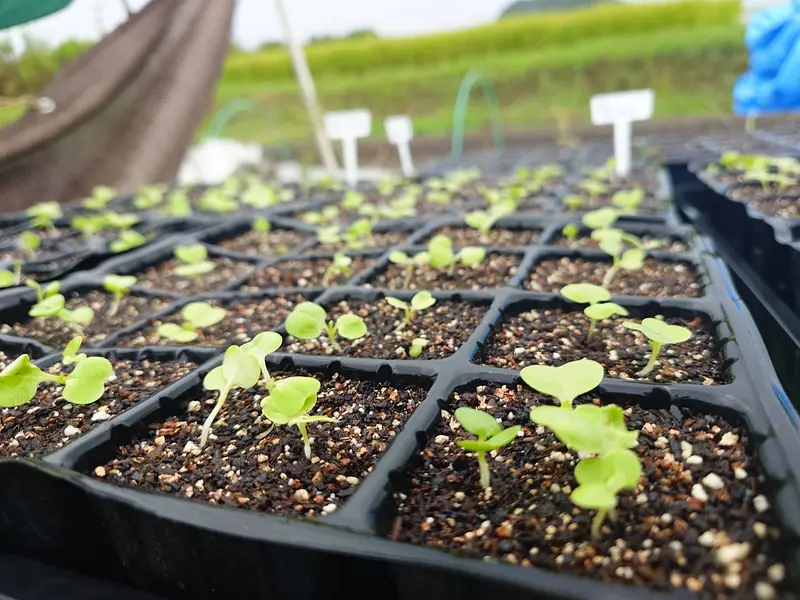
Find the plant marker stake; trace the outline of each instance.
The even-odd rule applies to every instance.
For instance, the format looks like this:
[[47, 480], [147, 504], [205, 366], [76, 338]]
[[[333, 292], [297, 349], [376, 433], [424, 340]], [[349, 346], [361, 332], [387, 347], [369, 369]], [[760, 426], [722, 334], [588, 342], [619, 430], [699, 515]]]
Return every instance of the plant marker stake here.
[[613, 137], [616, 174], [621, 177], [626, 177], [631, 172], [632, 154], [632, 122], [651, 119], [654, 111], [655, 92], [651, 89], [593, 95], [590, 102], [591, 118], [594, 125], [613, 125], [614, 131]]
[[404, 176], [409, 177], [413, 175], [415, 171], [412, 159], [410, 143], [413, 138], [413, 124], [411, 118], [407, 115], [394, 115], [386, 118], [384, 122], [385, 131], [389, 142], [397, 147], [399, 157], [402, 171]]
[[329, 138], [341, 141], [344, 161], [344, 179], [348, 186], [355, 187], [358, 182], [358, 170], [357, 139], [370, 136], [372, 121], [371, 112], [367, 109], [356, 109], [326, 113], [324, 119], [325, 130]]

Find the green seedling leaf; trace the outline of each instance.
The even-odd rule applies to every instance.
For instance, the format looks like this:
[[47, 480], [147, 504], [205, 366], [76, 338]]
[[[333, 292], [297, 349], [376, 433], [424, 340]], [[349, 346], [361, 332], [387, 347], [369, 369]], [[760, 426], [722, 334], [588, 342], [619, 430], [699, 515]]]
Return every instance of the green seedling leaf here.
[[336, 332], [343, 337], [350, 340], [362, 338], [366, 335], [367, 331], [366, 325], [363, 319], [359, 316], [351, 314], [346, 314], [339, 317], [336, 322]]
[[497, 420], [489, 414], [479, 410], [467, 407], [461, 407], [455, 411], [455, 417], [464, 429], [470, 433], [480, 438], [489, 438], [501, 432], [503, 428]]
[[11, 287], [17, 285], [17, 279], [15, 273], [11, 271], [7, 270], [0, 270], [0, 289]]
[[161, 324], [157, 329], [158, 336], [181, 343], [188, 343], [197, 339], [200, 335], [195, 331], [186, 329], [178, 324], [170, 323]]
[[580, 231], [577, 225], [573, 223], [569, 223], [562, 228], [562, 233], [563, 237], [567, 239], [571, 244], [576, 239]]
[[403, 310], [410, 310], [411, 306], [409, 304], [398, 298], [389, 296], [385, 298], [388, 304], [396, 308]]
[[624, 307], [612, 302], [603, 302], [605, 303], [595, 304], [584, 309], [584, 313], [591, 319], [596, 320], [601, 320], [608, 319], [615, 315], [627, 316], [629, 313]]
[[421, 291], [414, 295], [411, 300], [411, 306], [415, 311], [424, 310], [436, 304], [436, 300], [429, 291]]
[[271, 227], [269, 220], [265, 217], [259, 217], [254, 220], [252, 226], [252, 230], [256, 232], [262, 233], [266, 233], [270, 231]]
[[73, 310], [63, 309], [59, 311], [57, 316], [62, 320], [68, 323], [72, 323], [82, 325], [88, 325], [94, 320], [94, 310], [89, 307], [80, 307]]
[[637, 270], [643, 267], [646, 255], [641, 249], [630, 249], [623, 253], [619, 260], [619, 267], [626, 270]]
[[241, 346], [242, 351], [246, 354], [252, 356], [258, 360], [263, 376], [263, 383], [268, 386], [271, 379], [266, 363], [266, 357], [280, 348], [283, 342], [282, 336], [275, 332], [262, 332], [255, 336], [251, 341], [246, 343]]
[[342, 207], [347, 210], [352, 210], [356, 209], [360, 206], [365, 202], [366, 198], [362, 193], [356, 190], [348, 190], [345, 194], [342, 203]]
[[40, 383], [52, 378], [30, 362], [30, 356], [24, 354], [0, 371], [0, 407], [9, 408], [24, 405], [33, 399]]
[[200, 329], [212, 326], [221, 321], [229, 312], [221, 307], [215, 307], [205, 302], [191, 302], [184, 307], [181, 312], [182, 317], [196, 329]]
[[447, 235], [436, 235], [429, 243], [428, 247], [429, 261], [430, 266], [434, 268], [439, 268], [448, 267], [455, 262], [455, 258], [452, 241]]
[[353, 272], [351, 266], [354, 259], [340, 252], [335, 254], [330, 265], [325, 272], [322, 283], [326, 287], [335, 276], [350, 276]]
[[388, 257], [389, 261], [395, 264], [402, 265], [406, 265], [412, 262], [410, 257], [404, 252], [400, 251], [392, 251]]
[[509, 444], [514, 440], [521, 428], [520, 426], [514, 426], [505, 430], [491, 415], [481, 411], [467, 407], [461, 407], [455, 411], [455, 417], [466, 431], [476, 436], [478, 440], [462, 440], [457, 442], [458, 446], [475, 453], [478, 459], [481, 485], [485, 488], [490, 487], [490, 476], [488, 464], [484, 453], [494, 450], [499, 449]]
[[306, 340], [314, 339], [320, 336], [325, 328], [326, 310], [317, 304], [310, 302], [304, 302], [297, 305], [287, 317], [285, 325], [286, 331], [297, 339]]
[[142, 246], [147, 242], [147, 238], [142, 234], [136, 231], [130, 230], [122, 230], [119, 238], [111, 242], [110, 248], [113, 253], [121, 253]]
[[635, 213], [646, 197], [643, 189], [639, 188], [617, 191], [612, 197], [612, 204], [627, 213]]
[[465, 247], [460, 250], [457, 259], [463, 264], [467, 266], [472, 266], [480, 263], [486, 256], [486, 250], [481, 247]]
[[623, 327], [643, 333], [648, 339], [661, 345], [681, 343], [690, 339], [692, 334], [688, 328], [677, 325], [671, 325], [661, 320], [653, 318], [645, 318], [641, 324], [630, 322], [623, 323]]
[[84, 354], [77, 355], [80, 348], [82, 343], [82, 337], [78, 336], [71, 339], [65, 348], [62, 354], [62, 364], [69, 365], [78, 362], [87, 356]]
[[265, 209], [279, 202], [278, 195], [274, 189], [266, 185], [255, 183], [246, 190], [242, 196], [242, 203], [256, 209]]
[[560, 292], [562, 296], [574, 302], [583, 304], [587, 303], [592, 305], [610, 300], [612, 294], [603, 287], [597, 285], [585, 283], [569, 284], [561, 288]]
[[26, 215], [32, 218], [32, 223], [35, 227], [46, 228], [52, 228], [54, 220], [64, 217], [61, 206], [58, 202], [49, 201], [36, 204], [30, 207], [26, 211]]
[[68, 374], [62, 393], [64, 399], [71, 403], [81, 405], [91, 404], [99, 399], [105, 391], [104, 385], [106, 380], [113, 374], [113, 367], [107, 359], [100, 357], [89, 357], [79, 361], [76, 365], [72, 373]]
[[128, 229], [139, 223], [140, 219], [138, 215], [130, 213], [126, 213], [120, 214], [112, 212], [108, 212], [104, 216], [109, 227], [117, 229]]
[[620, 215], [617, 209], [609, 207], [605, 207], [583, 214], [582, 221], [585, 226], [591, 229], [597, 229], [608, 228], [616, 222]]
[[562, 202], [569, 211], [575, 211], [580, 209], [583, 205], [585, 201], [584, 197], [580, 195], [574, 194], [570, 194], [565, 196], [562, 200]]
[[609, 228], [604, 228], [594, 229], [591, 233], [591, 238], [599, 242], [607, 242], [620, 245], [624, 238], [624, 232], [617, 228], [607, 227]]
[[315, 378], [307, 377], [291, 377], [277, 382], [270, 392], [269, 396], [262, 402], [262, 409], [264, 416], [277, 425], [296, 425], [299, 430], [304, 441], [304, 453], [307, 459], [311, 459], [311, 452], [310, 441], [306, 427], [307, 423], [314, 422], [336, 422], [336, 419], [323, 416], [309, 416], [310, 412], [316, 405], [320, 384]]
[[103, 285], [105, 290], [111, 293], [127, 294], [132, 286], [136, 284], [137, 278], [131, 275], [123, 276], [112, 274], [104, 276]]
[[599, 247], [601, 250], [615, 258], [615, 260], [619, 258], [625, 250], [625, 247], [621, 238], [611, 236], [600, 240]]
[[596, 388], [602, 381], [604, 374], [604, 370], [601, 364], [587, 359], [582, 359], [557, 367], [541, 365], [534, 365], [526, 367], [520, 372], [520, 376], [527, 385], [539, 392], [554, 397], [560, 401], [562, 407], [570, 407], [575, 398]]
[[141, 186], [133, 202], [135, 208], [139, 210], [146, 210], [151, 209], [157, 206], [164, 200], [165, 192], [163, 188], [159, 186]]
[[593, 454], [604, 454], [612, 450], [628, 448], [636, 444], [639, 432], [626, 430], [621, 408], [614, 405], [601, 407], [589, 404], [579, 406], [573, 410], [564, 407], [544, 406], [537, 406], [530, 411], [530, 419], [535, 423], [550, 429], [557, 438], [573, 450]]
[[178, 265], [174, 267], [173, 272], [176, 276], [183, 277], [196, 277], [210, 272], [214, 270], [217, 265], [211, 261], [204, 261], [198, 263]]
[[421, 356], [422, 352], [429, 342], [423, 338], [414, 338], [411, 343], [408, 352], [410, 357], [415, 359]]
[[179, 245], [175, 247], [174, 253], [176, 258], [183, 263], [192, 264], [198, 263], [206, 260], [208, 256], [207, 248], [201, 244], [193, 244], [191, 245]]
[[29, 256], [33, 256], [36, 250], [40, 247], [41, 241], [39, 236], [35, 233], [31, 231], [24, 231], [17, 237], [17, 245], [20, 250]]
[[33, 305], [29, 311], [28, 315], [35, 318], [56, 316], [64, 307], [65, 303], [65, 299], [63, 295], [59, 294], [55, 294]]

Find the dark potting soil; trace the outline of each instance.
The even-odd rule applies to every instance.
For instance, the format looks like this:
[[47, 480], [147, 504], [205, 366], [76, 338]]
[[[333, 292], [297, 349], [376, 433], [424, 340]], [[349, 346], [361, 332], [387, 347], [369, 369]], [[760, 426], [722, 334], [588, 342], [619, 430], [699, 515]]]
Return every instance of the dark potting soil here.
[[767, 216], [791, 219], [800, 217], [800, 197], [790, 198], [766, 198], [753, 200], [748, 203], [751, 208], [758, 211]]
[[327, 375], [295, 371], [271, 373], [276, 378], [291, 376], [313, 376], [323, 382], [313, 414], [340, 419], [337, 423], [308, 423], [312, 454], [311, 460], [305, 459], [302, 439], [297, 427], [273, 426], [263, 415], [260, 407], [263, 391], [238, 389], [231, 393], [203, 450], [198, 447], [202, 425], [215, 403], [216, 395], [208, 392], [190, 400], [185, 412], [148, 425], [143, 422], [132, 442], [119, 448], [117, 456], [106, 464], [93, 469], [93, 475], [116, 483], [183, 496], [216, 504], [295, 516], [318, 516], [334, 512], [371, 471], [427, 392], [414, 384], [396, 388], [386, 383], [352, 379], [338, 373]]
[[785, 570], [782, 560], [792, 544], [780, 543], [777, 521], [761, 489], [764, 479], [745, 432], [714, 415], [696, 413], [684, 408], [627, 406], [625, 420], [629, 429], [640, 431], [637, 452], [644, 472], [636, 489], [621, 492], [616, 521], [606, 519], [598, 539], [591, 538], [590, 527], [594, 511], [578, 509], [568, 496], [577, 485], [573, 475], [578, 457], [544, 428], [534, 426], [527, 415], [533, 406], [551, 402], [528, 389], [490, 385], [453, 395], [450, 407], [471, 406], [491, 413], [505, 426], [522, 425], [522, 433], [508, 446], [488, 456], [493, 485], [489, 492], [480, 487], [476, 457], [455, 445], [458, 439], [472, 439], [449, 413], [443, 412], [443, 420], [410, 472], [410, 489], [397, 493], [398, 515], [388, 535], [395, 539], [489, 561], [575, 574], [606, 582], [664, 590], [684, 588], [708, 598], [786, 598], [781, 593]]
[[313, 340], [298, 340], [289, 336], [286, 348], [289, 352], [300, 353], [328, 354], [362, 358], [389, 359], [409, 359], [407, 351], [414, 338], [423, 338], [429, 342], [417, 359], [423, 360], [442, 359], [454, 354], [468, 338], [481, 321], [488, 307], [461, 302], [438, 301], [435, 305], [414, 315], [410, 325], [405, 325], [404, 311], [393, 307], [382, 300], [375, 303], [351, 300], [340, 302], [328, 309], [329, 318], [334, 320], [343, 314], [351, 313], [361, 316], [365, 321], [368, 333], [363, 339], [351, 340], [336, 337], [342, 352], [335, 351], [325, 335]]
[[773, 184], [768, 185], [766, 188], [759, 183], [746, 183], [732, 188], [728, 192], [731, 198], [739, 201], [762, 202], [769, 201], [780, 196], [796, 197], [800, 195], [800, 185], [793, 185], [783, 188], [779, 188]]
[[198, 346], [226, 346], [243, 344], [259, 333], [279, 327], [297, 303], [303, 302], [305, 298], [299, 295], [287, 297], [282, 295], [274, 298], [254, 299], [241, 299], [226, 303], [214, 299], [205, 301], [213, 306], [225, 308], [229, 312], [219, 323], [197, 331], [199, 338], [186, 344], [160, 337], [157, 332], [159, 326], [165, 323], [182, 324], [180, 309], [165, 317], [151, 320], [144, 328], [121, 337], [114, 345], [120, 347], [169, 346], [185, 345]]
[[[662, 243], [655, 251], [662, 252], [682, 253], [689, 250], [689, 245], [680, 239], [672, 237], [668, 238], [657, 236], [645, 235], [640, 237], [644, 243], [658, 241]], [[569, 240], [562, 235], [558, 235], [551, 243], [551, 245], [575, 248], [595, 248], [599, 247], [598, 241], [591, 238], [590, 235], [580, 235], [570, 242]]]
[[535, 214], [540, 213], [550, 208], [553, 204], [553, 197], [549, 195], [535, 194], [526, 197], [519, 201], [515, 213]]
[[[73, 294], [67, 301], [65, 307], [71, 310], [80, 307], [90, 306], [95, 312], [93, 321], [88, 325], [83, 327], [83, 346], [87, 347], [100, 342], [114, 332], [130, 325], [148, 314], [164, 309], [171, 302], [167, 299], [133, 293], [126, 295], [122, 300], [115, 316], [108, 315], [113, 295], [99, 290], [92, 290], [83, 294]], [[0, 324], [0, 333], [33, 339], [55, 348], [62, 348], [73, 338], [79, 334], [67, 324], [56, 318], [29, 318], [22, 322]]]
[[[427, 265], [415, 268], [408, 289], [415, 290], [479, 290], [504, 286], [515, 274], [520, 261], [520, 256], [507, 254], [490, 254], [481, 263], [469, 267], [458, 264], [453, 273], [449, 274], [447, 269], [434, 269]], [[365, 287], [392, 289], [404, 289], [406, 273], [405, 267], [390, 263], [387, 268], [369, 280]]]
[[[631, 271], [619, 270], [608, 289], [615, 295], [637, 295], [655, 297], [698, 297], [702, 295], [702, 287], [697, 273], [691, 264], [684, 262], [669, 262], [648, 258], [641, 269]], [[564, 286], [571, 283], [590, 283], [600, 285], [607, 270], [611, 266], [611, 262], [593, 261], [577, 258], [562, 257], [557, 259], [546, 259], [536, 264], [528, 278], [528, 287], [533, 290], [549, 292], [558, 292]]]
[[7, 366], [13, 362], [18, 356], [18, 354], [12, 353], [8, 351], [0, 350], [0, 370], [4, 369]]
[[361, 256], [352, 256], [351, 274], [339, 274], [331, 277], [329, 281], [324, 282], [325, 273], [332, 262], [330, 258], [317, 258], [305, 260], [285, 260], [263, 268], [255, 272], [246, 282], [242, 289], [246, 291], [257, 291], [262, 289], [304, 287], [326, 287], [332, 285], [343, 285], [373, 263], [375, 259], [371, 257]]
[[[501, 368], [518, 370], [528, 365], [539, 364], [557, 366], [583, 358], [598, 361], [605, 367], [607, 376], [628, 379], [645, 380], [636, 375], [647, 363], [651, 355], [651, 349], [645, 336], [622, 326], [625, 321], [641, 321], [633, 316], [605, 320], [599, 323], [590, 342], [585, 341], [591, 321], [581, 311], [565, 312], [560, 309], [533, 309], [501, 321], [475, 356], [475, 363]], [[686, 342], [662, 347], [656, 368], [646, 379], [660, 383], [696, 383], [707, 385], [727, 383], [729, 379], [722, 368], [724, 360], [717, 347], [711, 324], [698, 316], [693, 319], [668, 318], [665, 322], [686, 327], [692, 331], [692, 338]]]
[[431, 233], [422, 243], [426, 243], [436, 235], [445, 235], [451, 238], [454, 247], [458, 248], [466, 246], [489, 246], [493, 247], [514, 246], [524, 246], [537, 243], [540, 237], [541, 231], [533, 230], [492, 228], [485, 236], [475, 229], [464, 227], [445, 227]]
[[216, 245], [229, 251], [252, 255], [280, 256], [294, 250], [294, 248], [306, 241], [308, 237], [294, 230], [275, 228], [266, 233], [253, 231], [248, 231], [235, 237], [218, 241]]
[[[364, 241], [363, 247], [358, 250], [374, 250], [383, 249], [403, 243], [411, 234], [411, 232], [391, 232], [374, 232], [369, 239]], [[318, 243], [304, 253], [313, 253], [348, 252], [350, 249], [346, 242], [338, 242], [334, 244], [322, 244]]]
[[137, 277], [138, 286], [177, 292], [188, 295], [211, 291], [220, 288], [245, 275], [253, 266], [249, 263], [236, 261], [226, 257], [209, 256], [208, 260], [213, 261], [216, 265], [215, 269], [207, 273], [194, 277], [179, 277], [173, 273], [173, 269], [181, 263], [173, 258], [148, 267], [142, 272], [134, 273]]
[[[74, 405], [62, 399], [60, 386], [53, 384], [42, 384], [32, 402], [18, 407], [0, 409], [0, 458], [35, 457], [52, 453], [100, 424], [138, 404], [192, 371], [197, 365], [184, 360], [159, 362], [148, 360], [135, 361], [110, 359], [115, 372], [106, 384], [105, 394], [96, 402], [88, 405]], [[72, 368], [57, 364], [48, 370], [52, 373], [66, 373]]]

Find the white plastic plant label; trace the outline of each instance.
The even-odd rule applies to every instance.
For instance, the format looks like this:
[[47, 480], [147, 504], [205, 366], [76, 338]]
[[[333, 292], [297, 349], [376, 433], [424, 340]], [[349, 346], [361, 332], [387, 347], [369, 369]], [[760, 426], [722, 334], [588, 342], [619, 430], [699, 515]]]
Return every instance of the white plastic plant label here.
[[414, 174], [414, 168], [411, 152], [410, 143], [414, 136], [412, 119], [407, 115], [394, 115], [386, 118], [384, 122], [384, 126], [389, 142], [397, 147], [399, 157], [403, 174], [408, 177]]
[[592, 97], [590, 102], [591, 118], [594, 125], [614, 125], [614, 151], [616, 162], [616, 173], [620, 176], [626, 176], [630, 173], [632, 158], [632, 122], [650, 119], [653, 115], [655, 103], [655, 92], [651, 89], [599, 94]]
[[354, 109], [343, 111], [329, 112], [324, 115], [324, 126], [326, 134], [329, 138], [341, 141], [342, 146], [346, 183], [353, 188], [358, 182], [358, 168], [357, 139], [370, 136], [372, 125], [372, 115], [368, 109]]

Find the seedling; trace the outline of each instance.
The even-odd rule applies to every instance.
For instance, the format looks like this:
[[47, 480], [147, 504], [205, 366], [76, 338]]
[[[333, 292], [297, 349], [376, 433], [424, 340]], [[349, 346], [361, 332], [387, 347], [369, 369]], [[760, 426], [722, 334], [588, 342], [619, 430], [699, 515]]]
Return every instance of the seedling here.
[[626, 449], [620, 449], [609, 452], [603, 456], [581, 460], [575, 470], [575, 477], [579, 485], [571, 494], [572, 502], [581, 508], [598, 510], [592, 522], [591, 533], [594, 538], [600, 537], [600, 528], [607, 515], [613, 516], [618, 502], [618, 495], [621, 490], [635, 488], [642, 473], [640, 461], [633, 451]]
[[577, 303], [592, 305], [610, 300], [611, 296], [610, 292], [605, 288], [593, 284], [583, 283], [577, 284], [569, 284], [561, 288], [560, 293], [567, 299]]
[[117, 191], [113, 188], [105, 186], [96, 186], [92, 191], [92, 195], [82, 200], [82, 206], [88, 210], [99, 211], [105, 209], [109, 201], [116, 197]]
[[[11, 262], [12, 267], [12, 271], [4, 271], [6, 272], [10, 272], [13, 278], [13, 282], [12, 285], [20, 285], [22, 278], [22, 273], [24, 262], [20, 259], [13, 259]], [[5, 280], [8, 281], [9, 280], [8, 276], [5, 276]]]
[[256, 358], [259, 362], [262, 374], [263, 384], [268, 390], [272, 385], [272, 381], [266, 363], [266, 357], [280, 348], [283, 342], [283, 338], [279, 333], [273, 332], [263, 332], [255, 336], [251, 341], [240, 346], [243, 352]]
[[41, 302], [50, 297], [59, 293], [60, 291], [60, 282], [56, 281], [50, 283], [43, 287], [39, 282], [31, 279], [25, 280], [25, 286], [32, 288], [36, 291], [37, 298], [37, 302]]
[[584, 313], [591, 321], [590, 327], [587, 336], [587, 343], [590, 342], [598, 324], [601, 320], [608, 319], [616, 315], [628, 316], [629, 312], [624, 307], [612, 302], [605, 302], [589, 306], [584, 309]]
[[285, 327], [287, 332], [296, 338], [303, 340], [315, 339], [325, 332], [333, 348], [338, 352], [343, 351], [336, 340], [337, 334], [351, 340], [362, 338], [366, 335], [367, 331], [366, 325], [361, 317], [351, 314], [343, 314], [335, 321], [327, 319], [326, 310], [317, 304], [310, 302], [302, 302], [296, 306], [286, 319]]
[[111, 274], [105, 276], [103, 281], [104, 289], [113, 295], [111, 304], [108, 310], [108, 316], [112, 317], [116, 315], [123, 298], [130, 293], [130, 287], [136, 283], [136, 276], [123, 276]]
[[40, 247], [41, 241], [39, 236], [35, 233], [31, 231], [24, 231], [17, 237], [17, 246], [22, 253], [23, 253], [28, 260], [34, 260], [36, 256], [36, 250]]
[[408, 353], [410, 357], [415, 359], [421, 356], [423, 350], [429, 343], [429, 341], [423, 338], [416, 338], [411, 341]]
[[596, 179], [588, 179], [578, 183], [578, 186], [583, 189], [592, 197], [596, 197], [608, 193], [608, 188], [607, 184]]
[[140, 222], [140, 217], [133, 213], [120, 213], [108, 212], [103, 215], [108, 226], [111, 228], [123, 230], [129, 229]]
[[216, 404], [204, 423], [201, 430], [200, 447], [204, 447], [207, 442], [212, 426], [232, 389], [237, 388], [249, 389], [255, 386], [258, 382], [262, 372], [257, 358], [250, 353], [245, 353], [240, 346], [231, 346], [226, 350], [222, 364], [209, 372], [203, 380], [203, 385], [206, 390], [219, 392]]
[[266, 240], [267, 235], [271, 229], [271, 225], [269, 221], [266, 217], [258, 217], [253, 220], [252, 227], [252, 231], [259, 233], [263, 233]]
[[56, 232], [54, 224], [54, 220], [62, 218], [63, 214], [61, 206], [58, 202], [44, 202], [33, 205], [26, 210], [26, 215], [32, 218], [31, 224], [35, 227], [43, 229], [48, 229], [52, 233]]
[[393, 251], [388, 255], [388, 260], [393, 263], [403, 267], [406, 269], [403, 286], [405, 288], [409, 288], [412, 279], [415, 266], [428, 263], [429, 259], [429, 254], [426, 252], [419, 253], [413, 257], [409, 257], [405, 252], [399, 251]]
[[190, 245], [179, 245], [175, 247], [174, 256], [182, 264], [175, 266], [173, 270], [174, 274], [180, 277], [196, 277], [214, 270], [216, 265], [213, 261], [207, 260], [208, 254], [206, 247], [201, 244], [192, 244]]
[[570, 223], [562, 227], [562, 235], [567, 241], [567, 243], [570, 247], [574, 244], [580, 231], [577, 225]]
[[204, 302], [191, 302], [181, 310], [182, 324], [166, 323], [159, 326], [157, 332], [161, 337], [181, 343], [189, 343], [199, 338], [199, 330], [215, 325], [227, 315], [228, 311], [222, 308], [213, 306]]
[[420, 262], [424, 261], [432, 267], [436, 269], [447, 268], [449, 274], [453, 274], [456, 266], [459, 262], [465, 266], [471, 266], [479, 264], [486, 256], [486, 251], [483, 247], [469, 246], [462, 248], [457, 254], [453, 250], [453, 244], [451, 239], [445, 235], [438, 235], [433, 237], [428, 245], [428, 251], [420, 253], [414, 258]]
[[577, 211], [584, 205], [585, 201], [584, 197], [580, 195], [575, 194], [571, 194], [565, 196], [562, 200], [562, 202], [569, 211]]
[[349, 211], [356, 210], [365, 202], [366, 198], [360, 191], [350, 189], [346, 192], [342, 201], [342, 208]]
[[322, 283], [323, 287], [327, 287], [333, 278], [341, 276], [347, 276], [352, 275], [353, 271], [351, 267], [353, 261], [351, 257], [347, 256], [343, 253], [336, 253], [332, 259], [331, 263], [323, 275]]
[[164, 200], [165, 192], [163, 188], [159, 186], [141, 186], [133, 202], [134, 207], [139, 210], [148, 210], [156, 207]]
[[147, 239], [143, 234], [133, 230], [124, 230], [120, 232], [119, 238], [111, 242], [110, 248], [113, 253], [121, 253], [141, 246], [146, 243]]
[[409, 304], [395, 297], [386, 297], [387, 303], [396, 308], [404, 310], [405, 314], [405, 324], [409, 325], [418, 311], [427, 309], [436, 303], [436, 299], [427, 291], [421, 291], [413, 296]]
[[626, 328], [643, 333], [649, 340], [649, 344], [652, 349], [651, 356], [646, 366], [637, 374], [641, 377], [645, 377], [650, 374], [653, 370], [661, 350], [664, 345], [681, 343], [690, 339], [692, 335], [691, 331], [687, 328], [681, 326], [668, 324], [660, 319], [650, 318], [645, 318], [641, 324], [630, 322], [622, 323]]
[[520, 376], [527, 385], [539, 392], [556, 398], [559, 402], [562, 409], [570, 409], [575, 398], [596, 388], [601, 382], [604, 376], [604, 369], [598, 362], [582, 359], [556, 367], [541, 365], [527, 366], [521, 370]]
[[466, 225], [480, 232], [482, 240], [486, 240], [489, 232], [498, 220], [506, 216], [514, 211], [513, 205], [501, 203], [494, 205], [487, 211], [480, 210], [471, 212], [466, 215], [465, 220]]
[[7, 270], [0, 270], [0, 289], [2, 289], [19, 285], [16, 274], [14, 272]]
[[73, 218], [70, 224], [72, 228], [80, 232], [85, 239], [88, 239], [95, 236], [108, 226], [108, 222], [106, 216], [101, 214], [94, 214], [92, 215], [77, 216]]
[[464, 429], [478, 438], [477, 440], [462, 440], [457, 442], [458, 446], [476, 454], [479, 463], [480, 483], [483, 488], [491, 487], [489, 467], [486, 458], [486, 453], [506, 446], [514, 440], [521, 429], [521, 426], [513, 426], [505, 429], [490, 415], [477, 409], [462, 407], [455, 410], [455, 417]]
[[373, 237], [372, 224], [372, 220], [368, 218], [364, 218], [355, 221], [347, 230], [344, 235], [345, 240], [348, 248], [352, 250], [357, 250], [365, 248]]
[[218, 188], [211, 188], [204, 193], [200, 202], [200, 210], [209, 212], [224, 213], [228, 213], [237, 210], [238, 204], [236, 200], [231, 197], [224, 191]]
[[605, 207], [583, 214], [582, 221], [585, 226], [591, 229], [603, 229], [611, 227], [618, 219], [620, 215], [617, 209], [609, 207]]
[[320, 382], [312, 377], [290, 377], [278, 381], [270, 391], [270, 393], [261, 403], [263, 415], [275, 424], [282, 425], [297, 426], [304, 442], [304, 454], [307, 460], [311, 458], [311, 447], [306, 424], [314, 422], [320, 422], [335, 423], [337, 419], [320, 415], [308, 415], [317, 403], [317, 397], [320, 387]]
[[625, 214], [635, 214], [645, 198], [645, 193], [643, 188], [635, 188], [628, 190], [620, 190], [613, 195], [611, 201], [613, 205], [617, 207]]
[[166, 205], [160, 211], [161, 215], [178, 218], [190, 216], [193, 212], [192, 206], [186, 191], [182, 189], [172, 191], [167, 198]]
[[638, 270], [644, 265], [645, 253], [642, 249], [637, 248], [625, 250], [624, 245], [622, 240], [614, 236], [608, 236], [600, 240], [599, 246], [601, 250], [612, 256], [613, 260], [612, 266], [607, 271], [602, 282], [603, 287], [609, 287], [619, 269], [630, 270]]
[[54, 317], [59, 319], [65, 323], [80, 336], [83, 336], [83, 327], [91, 323], [94, 318], [94, 312], [92, 308], [88, 307], [80, 307], [73, 310], [65, 308], [65, 298], [61, 293], [56, 293], [33, 305], [29, 311], [29, 316], [36, 318], [45, 318]]
[[278, 197], [276, 191], [270, 186], [258, 182], [253, 184], [246, 190], [242, 196], [242, 203], [256, 209], [264, 209], [278, 203]]
[[769, 166], [751, 168], [745, 172], [743, 176], [745, 180], [760, 182], [763, 192], [770, 192], [770, 186], [774, 185], [778, 194], [782, 193], [790, 185], [797, 183], [797, 179], [779, 172], [775, 173], [769, 170]]
[[330, 205], [325, 207], [320, 211], [306, 212], [301, 219], [306, 223], [313, 225], [321, 225], [329, 223], [338, 219], [340, 212], [338, 206]]
[[45, 372], [30, 362], [30, 357], [25, 353], [0, 372], [0, 408], [10, 408], [20, 406], [31, 402], [36, 395], [39, 385], [44, 382], [52, 382], [62, 385], [62, 398], [71, 403], [81, 405], [91, 404], [99, 399], [104, 393], [104, 383], [113, 374], [113, 367], [107, 359], [100, 357], [88, 357], [84, 354], [77, 354], [81, 341], [79, 337], [71, 340], [64, 352], [63, 364], [76, 364], [70, 374], [53, 374]]

